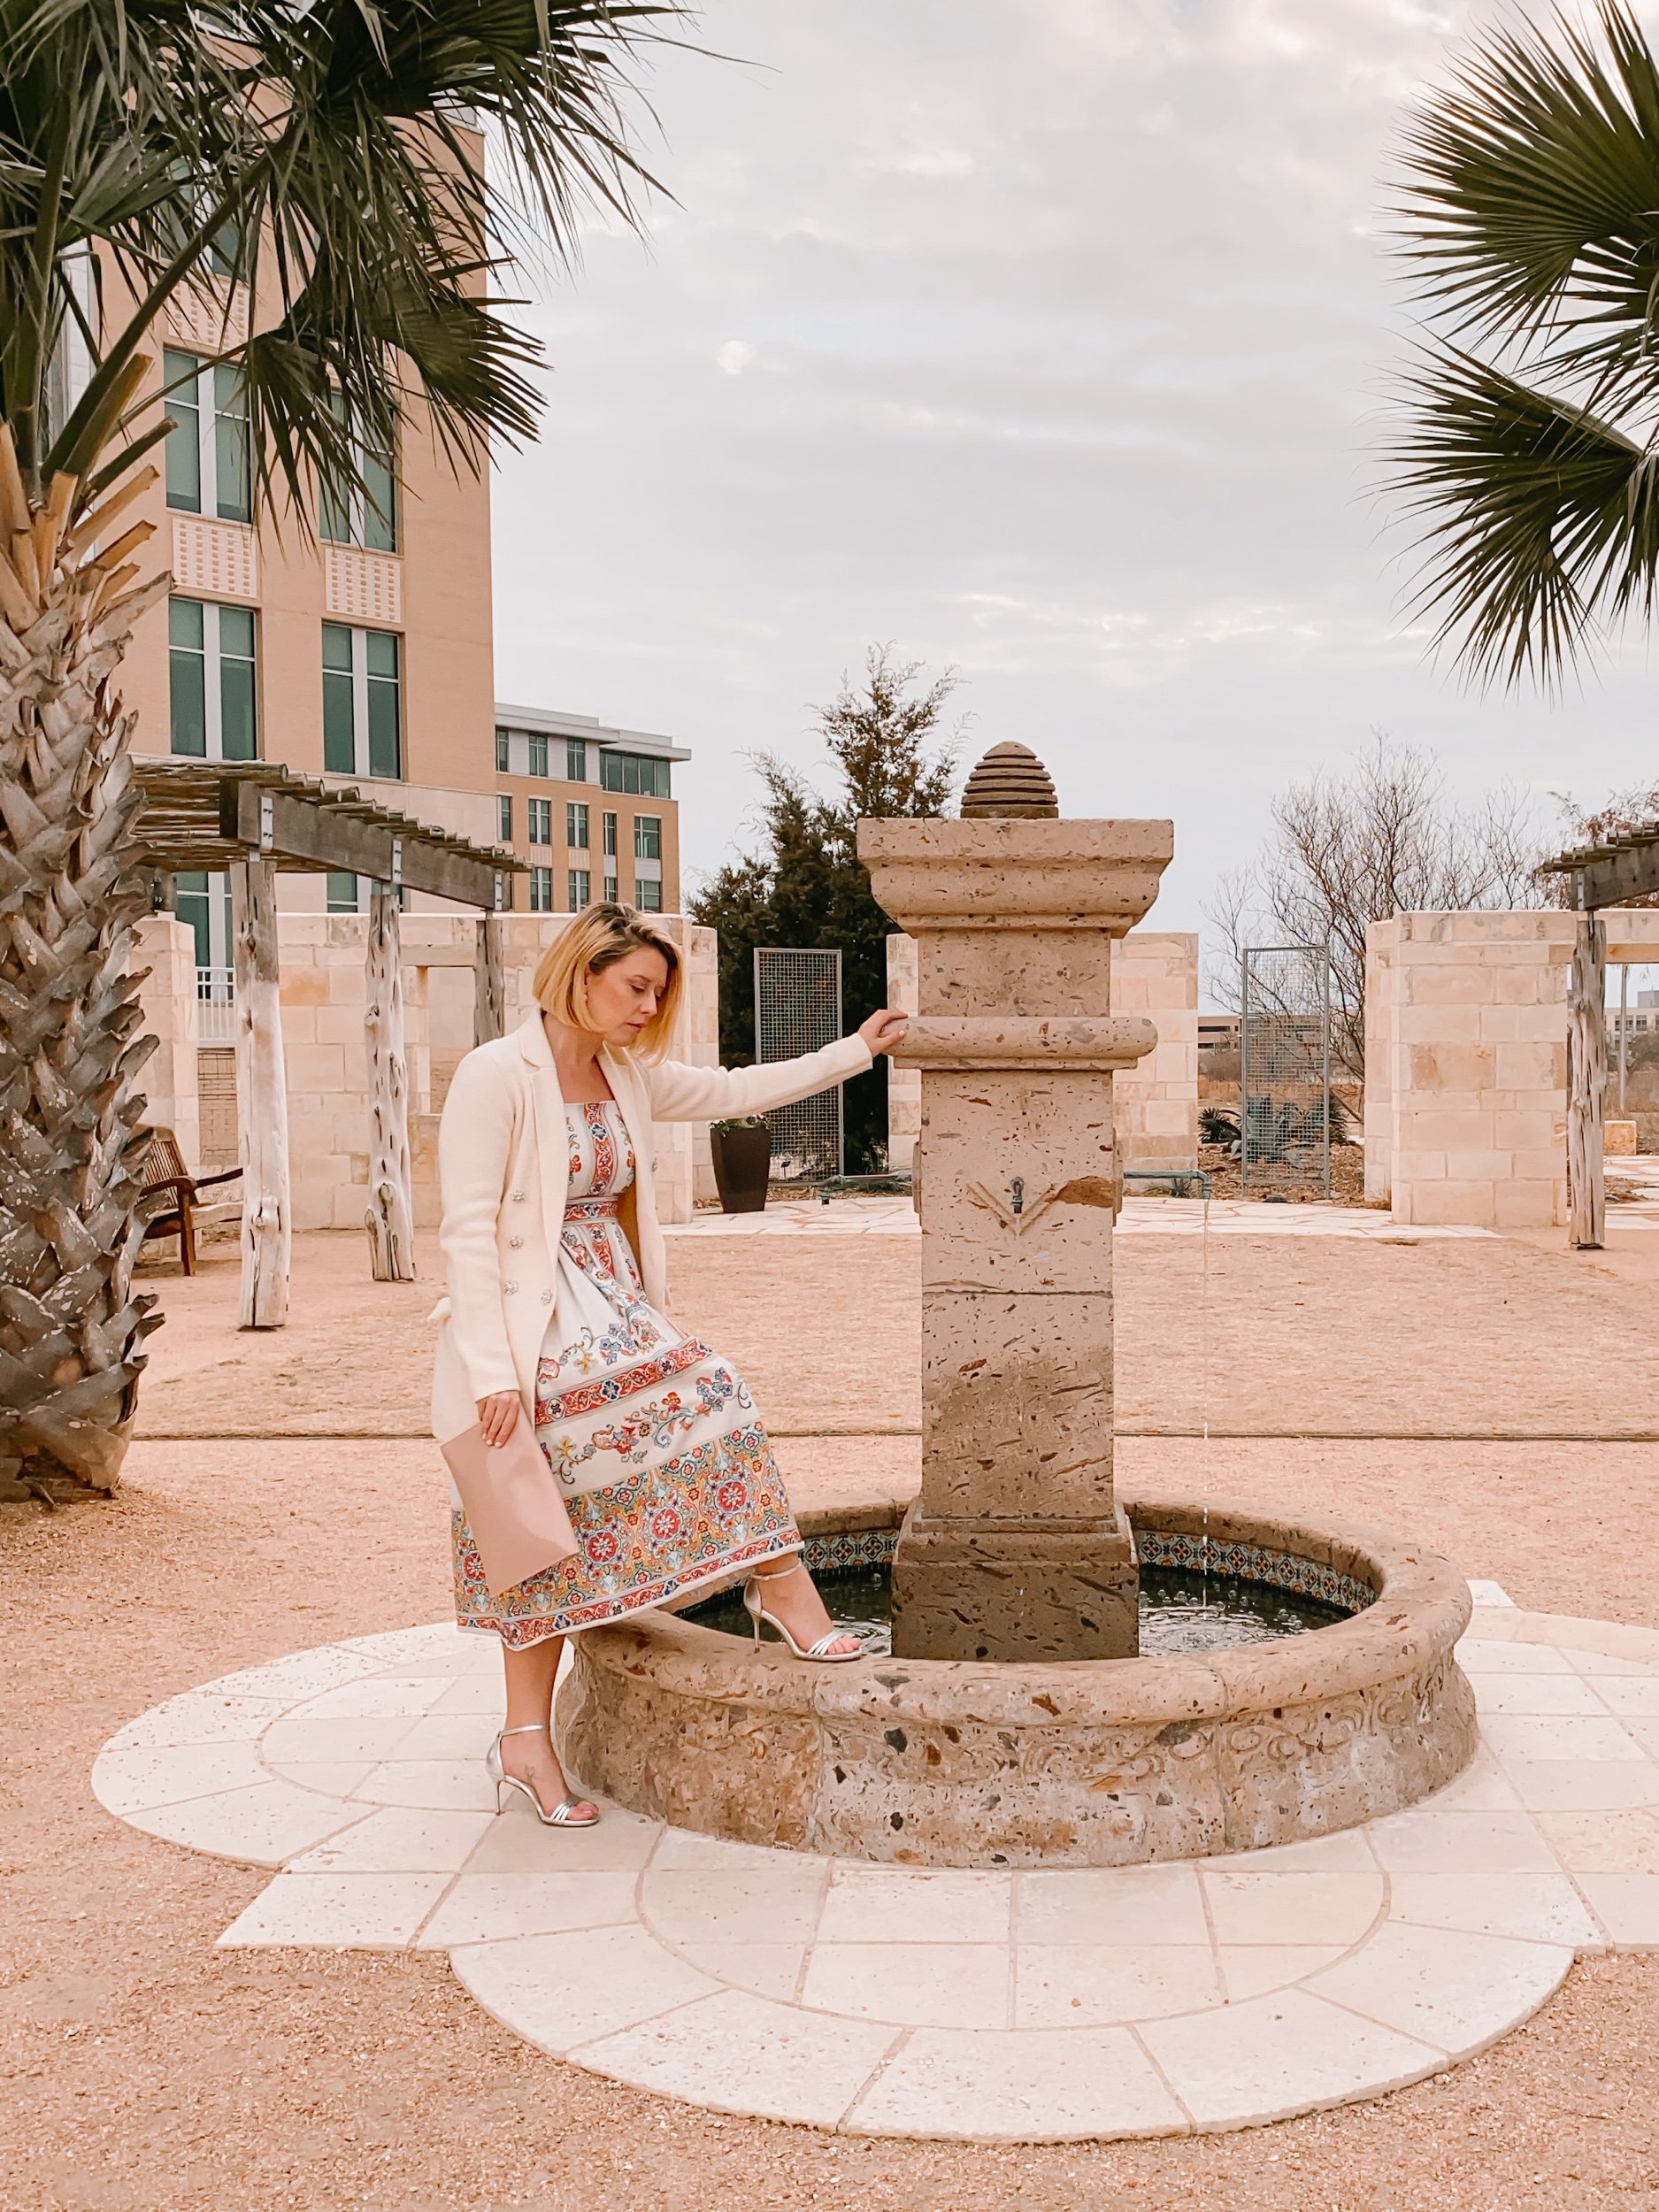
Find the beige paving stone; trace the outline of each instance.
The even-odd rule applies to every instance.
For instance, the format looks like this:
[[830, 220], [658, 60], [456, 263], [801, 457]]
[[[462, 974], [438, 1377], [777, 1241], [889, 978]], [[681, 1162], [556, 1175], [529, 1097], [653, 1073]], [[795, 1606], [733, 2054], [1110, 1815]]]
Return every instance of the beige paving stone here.
[[272, 1724], [259, 1740], [259, 1751], [273, 1766], [282, 1766], [296, 1761], [367, 1760], [372, 1765], [389, 1757], [413, 1724], [406, 1715], [327, 1718], [307, 1714], [300, 1717], [288, 1716]]
[[1384, 1883], [1374, 1867], [1370, 1873], [1293, 1873], [1218, 1872], [1200, 1868], [1217, 1943], [1319, 1943], [1348, 1945], [1360, 1940], [1384, 1906]]
[[824, 2011], [902, 2025], [939, 2026], [971, 2024], [1005, 2028], [1009, 2024], [1010, 1949], [1006, 1944], [821, 1943], [813, 1947], [802, 1990], [802, 2003]]
[[251, 1743], [233, 1741], [157, 1747], [105, 1749], [94, 1764], [91, 1779], [93, 1791], [105, 1809], [120, 1816], [169, 1805], [265, 1781], [269, 1775]]
[[207, 1854], [276, 1869], [296, 1853], [311, 1848], [361, 1818], [362, 1809], [273, 1779], [255, 1786], [125, 1815], [128, 1823], [147, 1833]]
[[1424, 1801], [1424, 1809], [1437, 1809], [1470, 1813], [1479, 1811], [1523, 1810], [1521, 1797], [1494, 1754], [1482, 1744], [1463, 1772], [1440, 1791]]
[[613, 1924], [634, 1919], [635, 1878], [630, 1873], [563, 1871], [489, 1875], [464, 1874], [456, 1878], [419, 1935], [420, 1947], [432, 1948], [518, 1936], [534, 1936]]
[[278, 1779], [334, 1800], [348, 1799], [374, 1771], [373, 1760], [336, 1761], [288, 1761], [270, 1763], [270, 1772]]
[[496, 1789], [479, 1760], [393, 1760], [376, 1765], [354, 1793], [357, 1801], [432, 1809], [495, 1810]]
[[584, 1829], [542, 1827], [527, 1806], [510, 1801], [506, 1811], [486, 1821], [480, 1842], [464, 1869], [468, 1874], [506, 1873], [522, 1870], [637, 1871], [644, 1867], [662, 1833], [661, 1826], [618, 1807], [601, 1802], [602, 1817], [598, 1824]]
[[250, 1695], [280, 1700], [293, 1705], [341, 1686], [367, 1678], [376, 1671], [373, 1658], [339, 1644], [285, 1655], [225, 1676], [200, 1686], [205, 1691], [226, 1696]]
[[1010, 1939], [1014, 1878], [1003, 1874], [958, 1870], [910, 1870], [836, 1862], [824, 1895], [817, 1937], [821, 1941], [998, 1943]]
[[1043, 2032], [921, 2029], [912, 2032], [857, 2100], [841, 2124], [850, 2133], [996, 2142], [1156, 2136], [1186, 2131], [1188, 2120], [1134, 2038], [1120, 2027]]
[[1532, 1717], [1605, 1717], [1607, 1710], [1589, 1679], [1569, 1672], [1549, 1674], [1519, 1673], [1472, 1678], [1477, 1694], [1477, 1708], [1483, 1724], [1493, 1715], [1517, 1715]]
[[1628, 1673], [1599, 1675], [1586, 1678], [1586, 1686], [1592, 1686], [1607, 1709], [1617, 1716], [1659, 1719], [1659, 1675], [1632, 1669]]
[[1308, 1945], [1222, 1945], [1217, 1946], [1217, 1957], [1225, 2000], [1233, 2006], [1275, 1991], [1289, 1988], [1343, 1956], [1343, 1947]]
[[1458, 1663], [1473, 1680], [1486, 1676], [1534, 1675], [1570, 1675], [1576, 1672], [1567, 1655], [1551, 1647], [1494, 1640], [1483, 1625], [1481, 1635], [1464, 1635], [1455, 1648]]
[[412, 1719], [428, 1711], [450, 1686], [450, 1678], [441, 1676], [364, 1674], [344, 1683], [324, 1689], [296, 1708], [291, 1717], [296, 1720], [399, 1717]]
[[1307, 1990], [1455, 2055], [1478, 2050], [1541, 2005], [1559, 1985], [1573, 1962], [1568, 1947], [1389, 1924], [1379, 1929], [1362, 1949], [1310, 1980]]
[[783, 1853], [769, 1855], [770, 1864], [731, 1876], [710, 1869], [660, 1871], [654, 1863], [641, 1886], [641, 1910], [647, 1923], [669, 1942], [807, 1942], [813, 1937], [829, 1871], [828, 1862]]
[[1659, 1874], [1617, 1872], [1578, 1874], [1578, 1885], [1611, 1942], [1624, 1949], [1659, 1949]]
[[894, 2029], [813, 2016], [742, 1991], [726, 1990], [582, 2047], [573, 2054], [579, 2062], [634, 2085], [719, 2110], [789, 2119], [810, 2125], [834, 2127], [897, 2038]]
[[1409, 1872], [1392, 1876], [1389, 1920], [1422, 1927], [1479, 1932], [1578, 1947], [1588, 1953], [1602, 1948], [1601, 1932], [1570, 1877], [1563, 1873], [1486, 1872]]
[[1659, 1808], [1640, 1807], [1602, 1811], [1548, 1813], [1539, 1816], [1539, 1829], [1565, 1867], [1574, 1874], [1659, 1874]]
[[1471, 1871], [1551, 1874], [1558, 1870], [1558, 1863], [1534, 1818], [1522, 1810], [1467, 1811], [1432, 1801], [1370, 1824], [1365, 1834], [1379, 1863], [1393, 1876], [1410, 1872], [1456, 1874]]
[[1508, 1760], [1504, 1770], [1523, 1805], [1538, 1813], [1584, 1812], [1659, 1806], [1659, 1765], [1640, 1755], [1636, 1760], [1546, 1761]]
[[664, 1947], [645, 1928], [629, 1925], [454, 1947], [449, 1964], [462, 1983], [491, 2016], [538, 2047], [562, 2058], [572, 2049], [717, 1992], [718, 1984]]
[[491, 1816], [388, 1807], [369, 1813], [336, 1836], [290, 1861], [288, 1872], [349, 1871], [457, 1873], [468, 1861], [489, 1823]]
[[1310, 1838], [1294, 1843], [1240, 1853], [1216, 1855], [1191, 1863], [1212, 1874], [1348, 1873], [1374, 1876], [1375, 1865], [1364, 1832], [1350, 1828], [1328, 1836]]
[[1121, 2024], [1200, 2009], [1224, 2001], [1211, 1945], [1074, 1942], [1064, 1945], [1019, 1945], [1016, 1955], [1013, 2025], [1023, 2029]]
[[1654, 1678], [1655, 1670], [1651, 1664], [1623, 1655], [1586, 1650], [1572, 1649], [1561, 1654], [1576, 1671], [1594, 1680], [1608, 1678]]
[[188, 1745], [256, 1740], [263, 1730], [286, 1709], [286, 1701], [250, 1697], [224, 1697], [206, 1692], [184, 1694], [135, 1717], [111, 1738], [111, 1748], [160, 1748]]
[[1445, 2061], [1434, 2047], [1321, 2001], [1303, 1989], [1294, 1989], [1205, 2013], [1146, 2024], [1140, 2037], [1196, 2127], [1209, 2130], [1250, 2124], [1385, 2092], [1436, 2070]]
[[487, 1674], [477, 1673], [458, 1677], [444, 1688], [431, 1708], [433, 1715], [476, 1715], [489, 1717], [493, 1728], [501, 1726], [504, 1707], [504, 1693], [498, 1671]]
[[717, 1980], [784, 2003], [795, 2001], [809, 1947], [805, 1943], [742, 1943], [687, 1944], [676, 1947], [690, 1963]]
[[1570, 1761], [1576, 1764], [1596, 1762], [1643, 1762], [1647, 1755], [1631, 1732], [1611, 1717], [1557, 1718], [1494, 1715], [1483, 1717], [1482, 1733], [1507, 1770], [1512, 1773], [1519, 1762], [1532, 1765], [1556, 1761]]
[[493, 1710], [481, 1714], [433, 1710], [409, 1723], [392, 1755], [399, 1759], [472, 1760], [481, 1763], [499, 1726]]
[[296, 1873], [283, 1871], [218, 1939], [220, 1947], [258, 1946], [342, 1946], [371, 1949], [400, 1948], [409, 1945], [450, 1878], [442, 1874], [344, 1872]]
[[[652, 1861], [652, 1875], [666, 1872], [714, 1871], [734, 1880], [745, 1871], [763, 1873], [777, 1863], [778, 1853], [764, 1847], [729, 1841], [687, 1829], [663, 1825], [657, 1830], [660, 1839]], [[830, 1862], [795, 1858], [794, 1864], [817, 1864], [826, 1875]]]
[[1110, 1869], [1023, 1872], [1017, 1881], [1014, 1935], [1019, 1944], [1056, 1944], [1075, 1940], [1096, 1945], [1120, 1941], [1144, 1945], [1209, 1943], [1209, 1926], [1195, 1869], [1189, 1863]]

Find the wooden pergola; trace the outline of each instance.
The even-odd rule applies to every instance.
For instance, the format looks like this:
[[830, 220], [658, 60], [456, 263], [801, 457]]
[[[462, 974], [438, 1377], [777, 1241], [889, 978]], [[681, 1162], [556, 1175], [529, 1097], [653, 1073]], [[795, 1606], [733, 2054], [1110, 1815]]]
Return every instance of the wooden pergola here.
[[364, 799], [354, 787], [333, 788], [274, 764], [134, 757], [132, 769], [146, 796], [135, 833], [142, 865], [166, 878], [186, 871], [228, 872], [232, 892], [236, 1083], [243, 1187], [240, 1326], [278, 1327], [286, 1322], [292, 1238], [287, 1094], [280, 1022], [275, 876], [280, 873], [338, 872], [371, 879], [365, 1018], [370, 1079], [369, 1202], [366, 1217], [375, 1279], [413, 1279], [413, 1213], [399, 921], [401, 891], [410, 888], [478, 910], [474, 1005], [475, 1041], [501, 1034], [505, 1004], [499, 914], [511, 904], [511, 879], [526, 865], [505, 849], [482, 846]]
[[1604, 1093], [1607, 1078], [1606, 994], [1607, 939], [1601, 911], [1659, 899], [1659, 822], [1653, 822], [1600, 842], [1567, 852], [1545, 864], [1541, 872], [1565, 876], [1578, 922], [1569, 986], [1569, 1064], [1567, 1133], [1570, 1242], [1577, 1248], [1601, 1249], [1605, 1240]]

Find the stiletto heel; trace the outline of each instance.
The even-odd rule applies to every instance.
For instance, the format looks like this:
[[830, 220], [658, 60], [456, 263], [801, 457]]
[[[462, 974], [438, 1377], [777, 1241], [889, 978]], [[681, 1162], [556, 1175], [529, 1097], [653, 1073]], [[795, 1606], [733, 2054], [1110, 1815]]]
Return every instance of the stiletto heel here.
[[783, 1622], [764, 1609], [759, 1587], [764, 1581], [780, 1579], [795, 1571], [805, 1571], [802, 1562], [796, 1558], [790, 1566], [764, 1576], [756, 1573], [748, 1578], [743, 1587], [743, 1603], [753, 1627], [756, 1647], [760, 1645], [763, 1623], [774, 1628], [795, 1657], [823, 1663], [849, 1663], [864, 1656], [862, 1647], [850, 1651], [833, 1651], [827, 1647], [849, 1636], [851, 1632], [833, 1625], [809, 1647], [802, 1648]]
[[496, 1787], [496, 1813], [499, 1817], [504, 1809], [503, 1791], [515, 1791], [526, 1796], [541, 1824], [557, 1827], [587, 1828], [596, 1824], [601, 1816], [595, 1807], [586, 1816], [578, 1817], [578, 1809], [588, 1801], [569, 1795], [549, 1810], [542, 1806], [533, 1786], [521, 1778], [505, 1772], [499, 1747], [508, 1735], [547, 1732], [541, 1726], [531, 1724], [500, 1731], [487, 1752], [486, 1769]]

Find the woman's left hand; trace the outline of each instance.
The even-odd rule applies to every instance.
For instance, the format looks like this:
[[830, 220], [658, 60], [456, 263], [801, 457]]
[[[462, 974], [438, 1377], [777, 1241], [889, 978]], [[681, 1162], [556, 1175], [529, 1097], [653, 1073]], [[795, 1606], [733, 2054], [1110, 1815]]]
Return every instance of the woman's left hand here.
[[872, 1014], [860, 1026], [857, 1033], [875, 1057], [889, 1053], [903, 1040], [910, 1016], [901, 1009], [883, 1008]]

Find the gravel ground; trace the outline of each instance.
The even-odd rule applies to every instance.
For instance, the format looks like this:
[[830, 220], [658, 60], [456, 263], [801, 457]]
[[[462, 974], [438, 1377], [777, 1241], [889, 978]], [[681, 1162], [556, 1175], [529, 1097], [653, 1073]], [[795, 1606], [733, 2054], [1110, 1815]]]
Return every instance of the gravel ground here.
[[[295, 1327], [280, 1338], [238, 1338], [220, 1318], [229, 1273], [164, 1284], [174, 1325], [159, 1335], [149, 1427], [287, 1428], [287, 1441], [141, 1441], [117, 1499], [59, 1511], [0, 1508], [0, 1651], [9, 1692], [0, 1718], [0, 2070], [7, 2078], [3, 2212], [507, 2212], [680, 2211], [693, 2189], [746, 2206], [895, 2212], [1007, 2212], [1133, 2205], [1271, 2212], [1659, 2211], [1659, 1958], [1588, 1962], [1535, 2020], [1452, 2075], [1365, 2107], [1199, 2141], [1013, 2149], [870, 2143], [704, 2115], [602, 2083], [533, 2052], [495, 2026], [454, 1984], [442, 1958], [324, 1952], [215, 1952], [213, 1939], [267, 1877], [147, 1839], [98, 1809], [85, 1779], [96, 1747], [120, 1722], [179, 1688], [297, 1647], [442, 1616], [447, 1601], [441, 1479], [418, 1425], [430, 1286], [370, 1288], [358, 1239], [304, 1240]], [[1217, 1239], [1210, 1281], [1231, 1302], [1215, 1331], [1213, 1401], [1268, 1435], [1201, 1447], [1166, 1432], [1123, 1443], [1125, 1482], [1181, 1483], [1279, 1508], [1342, 1510], [1412, 1527], [1528, 1604], [1659, 1623], [1659, 1538], [1644, 1504], [1659, 1479], [1659, 1446], [1613, 1441], [1490, 1444], [1389, 1440], [1403, 1423], [1440, 1436], [1498, 1415], [1512, 1434], [1605, 1438], [1659, 1428], [1649, 1259], [1640, 1245], [1591, 1263], [1518, 1243], [1389, 1248]], [[691, 1240], [674, 1256], [679, 1310], [748, 1365], [802, 1502], [869, 1479], [914, 1480], [913, 1394], [914, 1248], [856, 1245], [732, 1249]], [[1190, 1369], [1202, 1339], [1189, 1243], [1147, 1239], [1119, 1246], [1124, 1392], [1145, 1427], [1179, 1432], [1191, 1418]], [[827, 1331], [849, 1345], [854, 1383], [831, 1402], [795, 1348]], [[334, 1441], [294, 1431], [373, 1418], [404, 1435]], [[1340, 1417], [1381, 1440], [1297, 1437]]]

